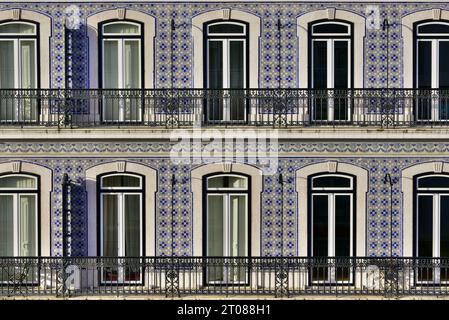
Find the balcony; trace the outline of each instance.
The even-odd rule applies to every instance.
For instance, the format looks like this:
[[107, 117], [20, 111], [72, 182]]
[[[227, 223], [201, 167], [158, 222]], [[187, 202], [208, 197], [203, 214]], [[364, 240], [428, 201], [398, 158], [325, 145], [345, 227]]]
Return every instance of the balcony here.
[[449, 90], [431, 89], [360, 89], [349, 90], [265, 89], [140, 89], [136, 90], [76, 89], [36, 89], [30, 90], [0, 89], [0, 127], [34, 127], [75, 128], [110, 127], [151, 127], [176, 128], [198, 126], [261, 126], [277, 128], [312, 127], [332, 127], [371, 126], [384, 128], [429, 126], [434, 127], [449, 125]]
[[332, 257], [314, 258], [284, 257], [131, 257], [64, 257], [7, 258], [0, 257], [0, 296], [44, 296], [63, 297], [119, 295], [125, 296], [134, 295], [182, 297], [196, 295], [257, 296], [286, 297], [323, 295], [334, 296], [382, 296], [386, 297], [419, 296], [449, 296], [449, 258], [376, 258], [370, 257], [344, 258]]

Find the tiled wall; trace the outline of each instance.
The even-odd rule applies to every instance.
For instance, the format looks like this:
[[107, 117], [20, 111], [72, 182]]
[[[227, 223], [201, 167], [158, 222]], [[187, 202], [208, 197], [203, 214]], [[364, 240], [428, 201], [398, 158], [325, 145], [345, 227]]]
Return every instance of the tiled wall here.
[[[279, 18], [283, 26], [281, 33], [281, 87], [296, 87], [298, 83], [298, 46], [296, 18], [304, 13], [330, 7], [351, 11], [370, 19], [373, 10], [379, 12], [380, 20], [387, 18], [392, 26], [390, 30], [390, 44], [389, 83], [390, 87], [402, 87], [402, 42], [400, 26], [401, 17], [412, 12], [434, 8], [449, 9], [449, 3], [380, 3], [346, 3], [336, 2], [316, 3], [304, 2], [254, 3], [247, 1], [240, 3], [197, 3], [193, 2], [185, 3], [109, 3], [105, 1], [92, 3], [1, 3], [0, 10], [12, 8], [24, 8], [41, 12], [52, 18], [53, 30], [51, 41], [51, 83], [54, 88], [65, 86], [64, 22], [67, 15], [71, 14], [74, 5], [79, 9], [80, 29], [74, 32], [73, 86], [77, 88], [88, 87], [88, 53], [86, 29], [86, 18], [96, 12], [122, 7], [144, 12], [156, 17], [155, 62], [155, 86], [159, 88], [170, 87], [172, 83], [176, 87], [189, 87], [193, 85], [191, 23], [192, 17], [203, 12], [223, 8], [232, 8], [250, 12], [261, 18], [260, 58], [260, 88], [275, 88], [279, 87], [278, 70], [279, 66], [278, 51], [278, 32], [276, 24]], [[368, 21], [365, 42], [364, 88], [386, 87], [386, 60], [387, 34], [380, 28], [373, 28]], [[168, 42], [170, 35], [170, 22], [172, 18], [181, 26], [175, 33], [176, 50], [171, 58]], [[171, 80], [170, 59], [174, 59], [175, 77]]]
[[[284, 174], [284, 203], [282, 207], [281, 194], [282, 190], [278, 180], [278, 175], [264, 176], [261, 202], [262, 214], [262, 251], [264, 255], [278, 255], [282, 251], [280, 234], [284, 233], [284, 254], [298, 255], [297, 230], [300, 223], [297, 219], [298, 214], [295, 175], [296, 170], [308, 164], [327, 161], [332, 159], [356, 165], [368, 170], [369, 180], [367, 199], [367, 255], [389, 255], [389, 244], [390, 226], [389, 222], [390, 200], [389, 187], [382, 182], [386, 173], [390, 173], [394, 179], [398, 180], [393, 189], [394, 229], [394, 253], [400, 255], [402, 251], [402, 195], [400, 178], [401, 170], [414, 164], [431, 161], [448, 161], [448, 144], [439, 143], [280, 143], [280, 153], [290, 152], [309, 156], [294, 156], [280, 157], [278, 172]], [[71, 251], [73, 255], [87, 254], [87, 226], [85, 175], [86, 169], [98, 164], [122, 159], [147, 165], [158, 171], [158, 190], [156, 200], [156, 245], [157, 254], [169, 254], [170, 248], [171, 199], [174, 199], [175, 242], [175, 254], [180, 255], [190, 255], [192, 251], [192, 199], [190, 174], [195, 165], [184, 165], [174, 164], [167, 155], [172, 145], [168, 143], [127, 143], [99, 142], [95, 144], [76, 142], [58, 143], [10, 143], [0, 144], [1, 162], [18, 158], [50, 168], [54, 175], [54, 189], [52, 195], [52, 245], [54, 254], [62, 254], [62, 199], [61, 186], [63, 174], [67, 172], [74, 185], [72, 201], [73, 214], [72, 219], [73, 238], [71, 245]], [[175, 189], [171, 189], [171, 178], [174, 173], [176, 177]], [[283, 213], [285, 222], [282, 228], [281, 217]], [[396, 157], [385, 157], [385, 154], [394, 154]], [[211, 163], [218, 160], [205, 159]]]

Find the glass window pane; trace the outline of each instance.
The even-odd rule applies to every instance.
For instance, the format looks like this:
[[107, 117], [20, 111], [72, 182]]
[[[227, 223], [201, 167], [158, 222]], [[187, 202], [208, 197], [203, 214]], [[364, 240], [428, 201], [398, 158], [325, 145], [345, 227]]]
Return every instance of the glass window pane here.
[[242, 195], [231, 195], [230, 199], [230, 250], [231, 248], [230, 256], [238, 256], [243, 257], [247, 255], [247, 229], [246, 208], [247, 208], [246, 201], [246, 197]]
[[14, 210], [13, 205], [14, 201], [12, 195], [0, 195], [0, 256], [7, 256], [9, 257], [14, 256], [14, 231], [13, 218]]
[[119, 83], [118, 80], [118, 41], [104, 41], [104, 48], [103, 71], [104, 76], [103, 83], [103, 87], [109, 89], [118, 88]]
[[418, 71], [418, 88], [431, 88], [432, 84], [432, 56], [431, 41], [418, 41], [418, 67], [417, 65]]
[[[206, 254], [210, 257], [220, 257], [225, 256], [224, 245], [224, 201], [225, 199], [223, 195], [208, 195], [207, 200], [207, 250]], [[207, 271], [207, 275], [208, 281], [225, 281], [224, 273], [224, 269], [220, 259], [217, 264], [210, 264]]]
[[32, 177], [20, 176], [3, 176], [5, 177], [0, 177], [0, 188], [5, 189], [36, 189], [37, 187], [36, 182], [36, 178]]
[[348, 88], [348, 60], [349, 50], [348, 52], [349, 45], [349, 41], [334, 41], [334, 88]]
[[448, 89], [449, 87], [449, 41], [439, 41], [439, 58], [440, 56], [439, 63], [439, 88], [444, 89]]
[[209, 34], [210, 33], [229, 34], [243, 34], [244, 32], [244, 27], [241, 25], [225, 23], [210, 25], [208, 29]]
[[433, 257], [433, 196], [419, 195], [418, 198], [418, 221], [417, 230], [418, 235], [417, 239], [418, 243], [417, 257]]
[[230, 88], [243, 88], [244, 86], [244, 41], [230, 41]]
[[440, 257], [449, 257], [449, 195], [445, 195], [440, 197]]
[[125, 41], [124, 53], [125, 65], [124, 76], [125, 84], [125, 88], [129, 88], [133, 89], [136, 88], [140, 88], [140, 70], [141, 72], [140, 63], [140, 48], [139, 41], [130, 40]]
[[222, 41], [209, 41], [208, 70], [208, 82], [209, 88], [214, 89], [219, 89], [223, 88], [223, 45]]
[[124, 196], [125, 200], [125, 256], [137, 257], [141, 255], [141, 243], [140, 239], [141, 229], [141, 195], [128, 195], [130, 194]]
[[118, 195], [113, 195], [105, 194], [107, 195], [102, 195], [103, 199], [103, 206], [102, 210], [103, 220], [103, 256], [118, 256]]
[[312, 179], [313, 188], [350, 188], [351, 186], [351, 179], [349, 178], [337, 176], [325, 176], [323, 177], [316, 177]]
[[104, 26], [103, 31], [104, 34], [139, 34], [140, 32], [140, 26], [138, 25], [126, 23], [115, 23], [111, 24], [108, 24]]
[[224, 230], [223, 226], [224, 210], [224, 195], [208, 195], [207, 227], [208, 233], [207, 237], [208, 244], [208, 248], [207, 252], [208, 256], [224, 256]]
[[[0, 43], [0, 88], [6, 89], [9, 88], [15, 88], [15, 80], [14, 57], [14, 41], [5, 40], [7, 41], [2, 40]], [[4, 119], [3, 104], [2, 106], [2, 110], [0, 110], [0, 119]]]
[[320, 89], [327, 88], [327, 41], [314, 41], [313, 44], [313, 88]]
[[313, 211], [313, 225], [312, 229], [313, 233], [313, 247], [312, 256], [328, 256], [328, 195], [313, 195], [312, 199], [313, 203], [312, 205]]
[[443, 176], [429, 176], [431, 177], [426, 177], [418, 178], [418, 188], [449, 188], [449, 177]]
[[36, 88], [36, 67], [35, 46], [35, 42], [32, 40], [20, 40], [21, 60], [21, 78], [22, 84], [21, 88], [27, 89], [32, 88]]
[[35, 26], [30, 24], [18, 23], [8, 23], [6, 24], [0, 25], [0, 34], [35, 34]]
[[349, 32], [349, 27], [346, 25], [339, 24], [333, 23], [327, 23], [323, 24], [313, 25], [313, 33], [334, 34], [339, 33], [348, 34]]
[[109, 188], [113, 187], [118, 188], [124, 187], [125, 188], [140, 188], [141, 186], [141, 179], [142, 178], [133, 176], [127, 175], [115, 175], [111, 176], [107, 176], [102, 178], [102, 187], [105, 188]]
[[348, 195], [335, 195], [335, 256], [342, 257], [350, 256], [351, 226], [351, 197]]
[[208, 178], [208, 188], [231, 188], [246, 189], [247, 187], [247, 179], [242, 177], [228, 176], [217, 176], [219, 177], [214, 177]]
[[19, 256], [37, 256], [37, 249], [36, 236], [37, 232], [36, 217], [36, 208], [37, 204], [36, 195], [20, 195], [20, 207], [19, 228], [20, 232], [19, 243]]
[[432, 24], [427, 24], [419, 26], [418, 27], [418, 33], [421, 34], [425, 33], [434, 34], [449, 34], [449, 26], [448, 24], [434, 23], [430, 23]]

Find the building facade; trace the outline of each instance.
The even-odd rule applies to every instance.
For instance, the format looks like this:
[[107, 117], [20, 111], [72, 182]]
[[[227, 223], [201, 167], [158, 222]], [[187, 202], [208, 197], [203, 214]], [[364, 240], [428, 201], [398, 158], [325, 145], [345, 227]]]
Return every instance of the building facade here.
[[[67, 257], [81, 279], [72, 291], [107, 283], [157, 288], [179, 293], [181, 288], [241, 285], [239, 293], [277, 293], [283, 294], [320, 285], [351, 284], [350, 288], [365, 288], [364, 293], [405, 292], [420, 294], [424, 285], [433, 287], [429, 294], [447, 292], [449, 245], [449, 62], [444, 58], [449, 52], [449, 4], [444, 2], [294, 1], [139, 1], [107, 2], [93, 1], [21, 2], [1, 0], [0, 11], [0, 256], [4, 256], [4, 283], [29, 284], [40, 273], [19, 277], [8, 262], [23, 257], [50, 257], [44, 269], [50, 270], [51, 261]], [[110, 266], [96, 265], [90, 277], [79, 270], [88, 257], [177, 258], [176, 267], [175, 280], [157, 284], [154, 273], [167, 278], [170, 273], [151, 259], [152, 269], [131, 269], [112, 259]], [[393, 260], [400, 264], [391, 283], [383, 273]], [[201, 259], [200, 267], [178, 267], [193, 257]], [[262, 259], [270, 266], [251, 266], [248, 258]], [[195, 269], [200, 280], [189, 280], [189, 285], [176, 283], [193, 275]], [[56, 277], [73, 275], [62, 266]], [[368, 274], [369, 260], [377, 270]], [[207, 257], [216, 257], [220, 262], [208, 262]], [[284, 269], [284, 261], [297, 261]], [[52, 285], [44, 284], [52, 294]]]

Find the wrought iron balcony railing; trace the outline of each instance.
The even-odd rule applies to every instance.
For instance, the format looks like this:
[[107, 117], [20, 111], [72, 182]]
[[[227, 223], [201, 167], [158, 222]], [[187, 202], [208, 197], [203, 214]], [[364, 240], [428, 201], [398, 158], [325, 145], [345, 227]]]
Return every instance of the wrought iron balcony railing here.
[[41, 89], [26, 90], [0, 89], [0, 126], [41, 126], [63, 128], [78, 128], [98, 126], [148, 126], [172, 128], [199, 125], [221, 125], [225, 126], [244, 125], [282, 127], [305, 126], [377, 126], [384, 127], [407, 126], [449, 126], [449, 90], [433, 89], [361, 89], [344, 90], [336, 89], [317, 90], [295, 89], [229, 89], [225, 90], [203, 89], [142, 89], [132, 90], [81, 89], [77, 90]]
[[277, 297], [291, 297], [300, 295], [363, 296], [369, 295], [393, 297], [424, 295], [444, 296], [449, 295], [449, 258], [352, 258], [324, 257], [320, 258], [278, 257], [134, 257], [61, 257], [9, 258], [1, 257], [0, 262], [0, 296], [59, 296], [144, 295], [179, 296], [192, 295], [265, 295]]

